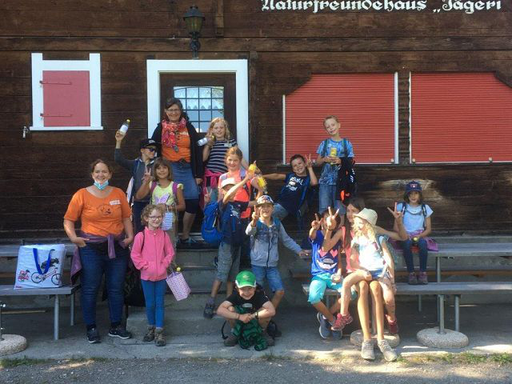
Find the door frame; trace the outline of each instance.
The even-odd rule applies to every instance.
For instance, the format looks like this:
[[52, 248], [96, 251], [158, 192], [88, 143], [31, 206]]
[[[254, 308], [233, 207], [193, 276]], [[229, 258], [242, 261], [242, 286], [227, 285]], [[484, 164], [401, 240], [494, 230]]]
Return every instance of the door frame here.
[[151, 137], [157, 125], [160, 121], [162, 113], [161, 109], [160, 90], [160, 74], [165, 73], [230, 73], [235, 74], [236, 100], [236, 133], [238, 145], [244, 154], [245, 159], [250, 162], [249, 141], [249, 120], [248, 61], [244, 59], [234, 60], [161, 60], [147, 59], [147, 102], [148, 124], [148, 137]]

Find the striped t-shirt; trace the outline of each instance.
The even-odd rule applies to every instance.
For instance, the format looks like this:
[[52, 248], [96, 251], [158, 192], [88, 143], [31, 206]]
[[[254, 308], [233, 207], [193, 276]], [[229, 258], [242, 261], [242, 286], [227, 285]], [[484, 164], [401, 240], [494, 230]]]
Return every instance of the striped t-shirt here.
[[227, 167], [225, 164], [225, 155], [228, 149], [232, 147], [237, 145], [235, 138], [229, 140], [224, 140], [222, 141], [216, 140], [212, 148], [211, 148], [209, 157], [207, 161], [206, 167], [211, 171], [217, 173], [227, 173]]

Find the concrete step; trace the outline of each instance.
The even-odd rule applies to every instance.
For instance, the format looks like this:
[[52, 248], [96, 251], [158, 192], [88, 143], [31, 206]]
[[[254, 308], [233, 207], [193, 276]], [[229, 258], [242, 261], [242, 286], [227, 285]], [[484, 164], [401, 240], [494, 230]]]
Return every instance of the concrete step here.
[[179, 249], [176, 255], [176, 262], [179, 266], [194, 265], [211, 266], [214, 259], [218, 252], [216, 249], [200, 250], [183, 250]]
[[[205, 319], [203, 316], [204, 300], [200, 308], [186, 309], [177, 309], [171, 306], [165, 308], [165, 329], [170, 331], [173, 336], [196, 335], [214, 335], [220, 337], [221, 328], [225, 320], [218, 316], [214, 316], [213, 319]], [[127, 328], [137, 336], [142, 337], [147, 328], [147, 319], [145, 310], [140, 309], [131, 312], [127, 320]], [[229, 326], [226, 326], [225, 332], [229, 332]]]

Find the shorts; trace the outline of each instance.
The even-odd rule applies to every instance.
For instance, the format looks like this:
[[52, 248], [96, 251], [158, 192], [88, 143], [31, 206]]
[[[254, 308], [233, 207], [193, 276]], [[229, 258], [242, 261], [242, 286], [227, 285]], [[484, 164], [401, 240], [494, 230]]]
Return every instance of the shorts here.
[[341, 295], [342, 289], [342, 282], [336, 283], [332, 282], [331, 277], [332, 275], [328, 273], [324, 273], [317, 275], [313, 276], [312, 280], [309, 287], [309, 291], [308, 302], [312, 304], [319, 303], [323, 298], [326, 288], [337, 290]]
[[336, 185], [320, 184], [319, 189], [319, 213], [321, 214], [330, 207], [333, 208], [334, 211], [339, 209], [339, 214], [343, 216], [346, 212], [346, 208], [341, 201], [336, 199]]
[[228, 281], [235, 281], [236, 276], [239, 272], [240, 260], [241, 246], [232, 246], [229, 244], [223, 242], [219, 247], [217, 268], [216, 279], [224, 283]]
[[257, 283], [263, 287], [265, 281], [265, 277], [269, 285], [272, 292], [280, 291], [284, 291], [284, 286], [281, 279], [278, 268], [276, 267], [268, 267], [254, 266], [254, 264], [251, 268], [256, 278]]

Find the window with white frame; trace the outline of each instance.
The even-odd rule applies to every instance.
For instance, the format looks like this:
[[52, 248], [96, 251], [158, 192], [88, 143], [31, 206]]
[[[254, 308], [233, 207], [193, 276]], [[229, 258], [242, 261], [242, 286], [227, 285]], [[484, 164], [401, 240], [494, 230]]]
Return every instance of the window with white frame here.
[[173, 88], [174, 96], [182, 101], [185, 112], [187, 113], [191, 123], [201, 132], [206, 132], [212, 119], [218, 117], [224, 117], [224, 86], [177, 86]]
[[101, 125], [101, 76], [100, 53], [89, 54], [89, 60], [44, 60], [42, 53], [32, 53], [32, 101], [33, 123], [31, 130], [50, 131], [79, 130], [99, 130], [103, 129]]

